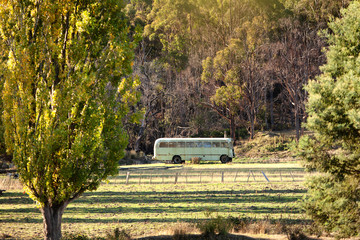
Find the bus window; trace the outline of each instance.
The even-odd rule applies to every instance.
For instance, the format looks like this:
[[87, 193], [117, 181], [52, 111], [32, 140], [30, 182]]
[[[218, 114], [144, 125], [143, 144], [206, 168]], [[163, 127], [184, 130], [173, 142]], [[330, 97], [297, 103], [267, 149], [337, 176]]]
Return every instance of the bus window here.
[[178, 142], [177, 145], [177, 147], [181, 148], [185, 148], [185, 142]]
[[202, 148], [203, 147], [203, 143], [201, 142], [195, 142], [195, 146], [198, 148]]
[[213, 142], [212, 145], [212, 147], [217, 148], [221, 147], [220, 146], [220, 142]]
[[211, 142], [203, 142], [203, 147], [206, 148], [211, 148]]
[[162, 148], [167, 148], [168, 147], [168, 143], [166, 142], [160, 142], [159, 147]]
[[195, 143], [193, 142], [186, 142], [186, 148], [194, 148], [195, 147]]
[[228, 146], [229, 145], [225, 142], [221, 142], [221, 147], [223, 148], [227, 148]]
[[177, 142], [169, 142], [169, 148], [176, 148], [177, 146]]

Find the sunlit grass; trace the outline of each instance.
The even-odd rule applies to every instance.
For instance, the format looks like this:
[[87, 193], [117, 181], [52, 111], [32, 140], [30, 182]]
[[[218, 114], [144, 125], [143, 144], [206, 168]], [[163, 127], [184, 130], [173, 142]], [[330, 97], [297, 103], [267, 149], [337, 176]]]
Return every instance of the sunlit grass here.
[[[199, 172], [218, 173], [218, 169], [196, 167], [192, 166], [193, 172], [187, 171], [193, 174], [193, 178], [188, 178], [189, 183], [187, 185], [183, 174], [178, 183], [174, 185], [174, 172], [183, 173], [169, 165], [154, 165], [151, 171], [148, 165], [128, 168], [124, 171], [120, 171], [120, 175], [109, 179], [108, 183], [103, 183], [97, 191], [88, 192], [67, 207], [63, 217], [63, 233], [83, 233], [94, 236], [104, 236], [107, 232], [117, 228], [124, 229], [134, 236], [173, 234], [172, 230], [180, 223], [192, 225], [211, 216], [236, 217], [249, 217], [253, 219], [264, 219], [287, 222], [291, 224], [307, 220], [299, 206], [299, 202], [306, 191], [300, 180], [294, 181], [290, 178], [268, 182], [259, 174], [254, 182], [253, 176], [247, 181], [249, 169], [262, 169], [268, 173], [270, 180], [274, 180], [269, 171], [276, 167], [262, 168], [253, 165], [242, 168], [237, 167], [228, 169], [224, 184], [220, 181], [221, 176], [215, 174], [217, 180], [206, 179], [204, 174], [202, 180], [207, 183], [199, 183]], [[42, 220], [40, 212], [33, 201], [21, 190], [8, 190], [0, 199], [0, 232], [19, 238], [41, 238], [42, 230]], [[299, 174], [304, 174], [299, 166], [284, 165], [283, 169], [291, 169]], [[132, 179], [126, 186], [125, 181], [127, 171], [131, 172]], [[171, 181], [162, 184], [162, 174], [166, 174]], [[245, 175], [234, 182], [233, 180], [237, 172]], [[167, 170], [158, 170], [166, 166]], [[138, 176], [142, 176], [140, 184]]]

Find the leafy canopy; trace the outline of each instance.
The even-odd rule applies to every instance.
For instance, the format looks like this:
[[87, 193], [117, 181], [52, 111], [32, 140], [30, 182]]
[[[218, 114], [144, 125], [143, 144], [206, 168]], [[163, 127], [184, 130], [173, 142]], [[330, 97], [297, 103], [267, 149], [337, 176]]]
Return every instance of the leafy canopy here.
[[121, 157], [127, 144], [127, 136], [122, 126], [124, 121], [132, 118], [128, 115], [130, 107], [139, 99], [136, 89], [139, 84], [138, 80], [127, 77], [131, 72], [134, 43], [129, 39], [127, 23], [121, 11], [123, 7], [122, 1], [111, 0], [105, 1], [84, 0], [82, 1], [1, 1], [0, 16], [0, 44], [6, 49], [1, 51], [0, 67], [4, 70], [1, 78], [4, 83], [3, 93], [5, 134], [8, 151], [13, 154], [13, 160], [17, 167], [23, 184], [30, 196], [42, 206], [53, 207], [68, 203], [87, 190], [93, 190], [97, 188], [101, 180], [116, 172], [117, 162]]

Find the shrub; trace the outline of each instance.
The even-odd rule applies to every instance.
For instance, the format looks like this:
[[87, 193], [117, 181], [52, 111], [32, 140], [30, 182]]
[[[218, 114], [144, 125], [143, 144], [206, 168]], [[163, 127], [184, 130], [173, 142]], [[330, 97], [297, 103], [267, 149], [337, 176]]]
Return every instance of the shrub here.
[[307, 237], [300, 228], [301, 227], [294, 226], [296, 227], [290, 227], [286, 228], [286, 232], [287, 238], [289, 240], [306, 240], [311, 239]]
[[124, 230], [119, 230], [121, 229], [117, 228], [113, 231], [108, 233], [107, 234], [105, 238], [101, 237], [90, 237], [84, 234], [80, 233], [75, 233], [67, 234], [61, 239], [66, 240], [131, 240], [131, 238], [128, 233]]
[[360, 209], [358, 201], [360, 197], [360, 191], [359, 187], [360, 181], [354, 177], [345, 177], [342, 181], [334, 180], [332, 176], [326, 175], [324, 176], [319, 176], [311, 179], [307, 182], [309, 190], [302, 205], [306, 212], [314, 221], [313, 225], [317, 228], [319, 232], [325, 231], [330, 233], [332, 232], [339, 238], [349, 237], [359, 235], [360, 231]]
[[187, 239], [187, 235], [185, 230], [181, 229], [178, 229], [174, 230], [173, 238], [171, 239], [176, 240], [185, 240]]
[[194, 164], [200, 164], [201, 158], [199, 157], [194, 157], [192, 158], [191, 159], [191, 163]]
[[62, 237], [63, 240], [89, 240], [92, 238], [90, 238], [84, 234], [78, 233], [70, 233], [72, 234], [67, 234]]
[[258, 219], [260, 220], [253, 219], [249, 217], [228, 217], [229, 221], [231, 221], [233, 229], [236, 232], [248, 233], [257, 234], [282, 234], [287, 233], [287, 229], [285, 223], [280, 221], [276, 221], [269, 219]]
[[198, 227], [202, 234], [202, 235], [206, 237], [214, 235], [226, 235], [232, 227], [233, 226], [231, 221], [228, 219], [221, 216], [217, 216], [216, 218], [213, 218], [205, 221], [199, 224]]
[[131, 238], [129, 234], [124, 230], [119, 230], [121, 229], [117, 228], [112, 232], [108, 233], [105, 239], [108, 240], [131, 240]]

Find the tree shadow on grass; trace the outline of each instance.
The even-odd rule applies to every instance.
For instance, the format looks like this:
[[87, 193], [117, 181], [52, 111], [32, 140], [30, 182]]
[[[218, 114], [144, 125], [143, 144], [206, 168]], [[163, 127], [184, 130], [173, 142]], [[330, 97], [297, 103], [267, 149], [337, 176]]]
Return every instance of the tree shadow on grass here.
[[173, 192], [156, 192], [152, 191], [144, 192], [98, 192], [86, 193], [80, 198], [75, 201], [79, 203], [90, 203], [94, 202], [101, 203], [145, 203], [161, 202], [162, 203], [180, 203], [187, 202], [210, 203], [216, 201], [224, 203], [258, 202], [285, 203], [290, 202], [294, 202], [300, 199], [303, 196], [289, 196], [285, 194], [305, 194], [307, 190], [299, 189], [293, 190], [269, 190], [257, 191], [253, 190], [225, 191], [195, 191]]
[[[129, 218], [125, 219], [113, 218], [104, 219], [90, 218], [75, 218], [65, 217], [62, 219], [63, 223], [100, 223], [104, 224], [111, 223], [175, 223], [179, 222], [179, 218], [155, 218], [137, 219], [133, 219]], [[310, 224], [312, 220], [297, 219], [283, 218], [279, 220], [276, 219], [269, 221], [274, 224], [280, 222], [284, 224], [290, 225], [301, 224]], [[183, 218], [182, 217], [181, 222], [193, 223], [197, 223], [198, 222], [207, 219], [199, 219], [199, 218], [195, 220], [194, 218]], [[260, 218], [259, 221], [263, 221]], [[16, 221], [19, 222], [19, 220]], [[27, 221], [22, 221], [25, 222]]]
[[[179, 236], [178, 238], [174, 238], [174, 236], [153, 236], [147, 237], [137, 238], [134, 240], [172, 240], [176, 239], [187, 240], [268, 240], [271, 238], [267, 238], [263, 237], [259, 238], [258, 237], [254, 238], [242, 235], [228, 234], [224, 235], [215, 235], [206, 237], [202, 235], [189, 235]], [[307, 240], [318, 240], [318, 238], [305, 237], [300, 239]]]
[[[157, 214], [196, 213], [201, 214], [205, 211], [214, 212], [227, 212], [232, 211], [234, 204], [247, 203], [254, 203], [236, 210], [241, 214], [283, 214], [299, 214], [301, 210], [297, 207], [290, 207], [286, 206], [280, 207], [257, 206], [257, 203], [288, 203], [295, 202], [302, 197], [298, 196], [289, 195], [280, 196], [285, 193], [303, 193], [303, 190], [293, 190], [289, 191], [275, 190], [264, 190], [260, 194], [255, 191], [248, 190], [246, 191], [204, 191], [194, 192], [190, 191], [184, 192], [139, 192], [135, 193], [127, 192], [94, 192], [88, 193], [70, 205], [65, 211], [64, 222], [105, 223], [117, 221], [122, 222], [144, 222], [148, 221], [161, 222], [175, 222], [179, 219], [168, 219], [160, 220], [156, 218], [152, 219], [133, 219], [121, 220], [120, 216], [125, 213], [140, 214], [144, 213]], [[21, 193], [9, 193], [10, 197], [6, 199], [0, 199], [4, 202], [15, 204], [35, 204], [28, 196]], [[39, 211], [35, 207], [25, 206], [22, 208], [0, 209], [0, 214], [24, 213], [24, 216], [29, 213], [36, 213]], [[93, 219], [83, 218], [79, 219], [66, 216], [74, 216], [79, 213], [91, 214], [88, 216], [93, 216], [93, 214], [111, 216], [104, 219]], [[126, 206], [121, 203], [140, 203], [136, 206]], [[28, 222], [32, 220], [24, 218], [16, 221], [19, 222]], [[211, 204], [211, 206], [205, 206], [200, 203]], [[75, 203], [85, 203], [85, 205], [78, 205]], [[152, 204], [148, 207], [141, 204]], [[182, 219], [185, 221], [190, 221], [190, 219]], [[222, 203], [221, 205], [212, 203]]]
[[[203, 213], [205, 210], [209, 212], [226, 212], [231, 210], [232, 208], [228, 207], [210, 206], [205, 207], [203, 206], [190, 205], [190, 206], [183, 207], [179, 206], [175, 207], [169, 206], [151, 206], [147, 207], [143, 206], [133, 207], [125, 207], [119, 206], [113, 207], [105, 206], [107, 207], [88, 208], [84, 208], [74, 207], [74, 208], [70, 206], [66, 209], [66, 213], [71, 213], [78, 214], [76, 213], [103, 214], [107, 214], [111, 213], [116, 214], [132, 213], [134, 214], [147, 213], [158, 214], [165, 213], [169, 214], [178, 213]], [[295, 214], [300, 213], [300, 209], [296, 207], [284, 207], [280, 208], [276, 206], [277, 207], [263, 207], [251, 206], [249, 207], [243, 207], [242, 209], [238, 209], [237, 212], [244, 214], [250, 213], [255, 214], [281, 214], [290, 213]], [[12, 210], [8, 210], [8, 212], [13, 212]], [[18, 211], [23, 213], [23, 210]]]
[[36, 203], [26, 194], [21, 192], [14, 192], [8, 191], [4, 193], [3, 194], [0, 198], [0, 205], [3, 204], [32, 204]]
[[24, 217], [20, 219], [16, 218], [18, 219], [2, 219], [0, 220], [0, 224], [1, 226], [1, 222], [12, 223], [41, 223], [43, 222], [40, 211], [39, 213], [39, 217], [41, 218]]
[[35, 207], [35, 203], [33, 208], [29, 207], [30, 208], [17, 208], [13, 209], [15, 208], [9, 209], [0, 209], [0, 214], [1, 214], [5, 213], [3, 214], [9, 213], [7, 214], [16, 213], [40, 213], [40, 210], [39, 209]]
[[[299, 207], [273, 207], [257, 206], [256, 203], [287, 203], [296, 202], [306, 190], [301, 189], [277, 190], [266, 189], [261, 191], [249, 190], [221, 191], [212, 191], [158, 192], [151, 191], [135, 192], [89, 192], [73, 203], [65, 210], [65, 214], [63, 221], [69, 223], [110, 223], [119, 222], [130, 223], [159, 222], [178, 222], [179, 218], [167, 218], [163, 219], [157, 218], [135, 219], [137, 218], [123, 219], [120, 218], [122, 213], [131, 213], [135, 215], [143, 213], [157, 214], [168, 213], [204, 213], [204, 211], [215, 212], [231, 212], [234, 204], [245, 203], [253, 203], [236, 211], [240, 214], [266, 214], [270, 215], [274, 213], [279, 214], [295, 214], [300, 213]], [[33, 201], [25, 194], [17, 192], [7, 192], [6, 195], [0, 198], [0, 203], [9, 204], [25, 204], [23, 208], [1, 209], [0, 212], [7, 215], [24, 213], [24, 217], [20, 219], [6, 219], [0, 220], [0, 222], [14, 222], [27, 223], [32, 222], [37, 223], [42, 221], [39, 219], [31, 219], [25, 215], [35, 213], [39, 210], [26, 204], [32, 204], [35, 206]], [[72, 217], [79, 213], [85, 213], [92, 217], [105, 214], [103, 219], [78, 218]], [[133, 206], [126, 206], [121, 203], [131, 203], [152, 204], [149, 206], [143, 205]], [[187, 222], [193, 222], [194, 219], [186, 218], [180, 220]], [[213, 203], [205, 208], [201, 203]], [[78, 205], [75, 203], [83, 203]], [[223, 203], [220, 205], [215, 203]], [[287, 222], [291, 222], [290, 218]]]
[[256, 238], [256, 239], [251, 237], [240, 235], [229, 234], [223, 235], [215, 235], [207, 236], [199, 235], [195, 235], [191, 234], [193, 235], [182, 235], [177, 238], [174, 238], [174, 236], [152, 236], [148, 237], [138, 238], [135, 240], [172, 240], [176, 239], [187, 240], [267, 240], [269, 239], [263, 238]]

